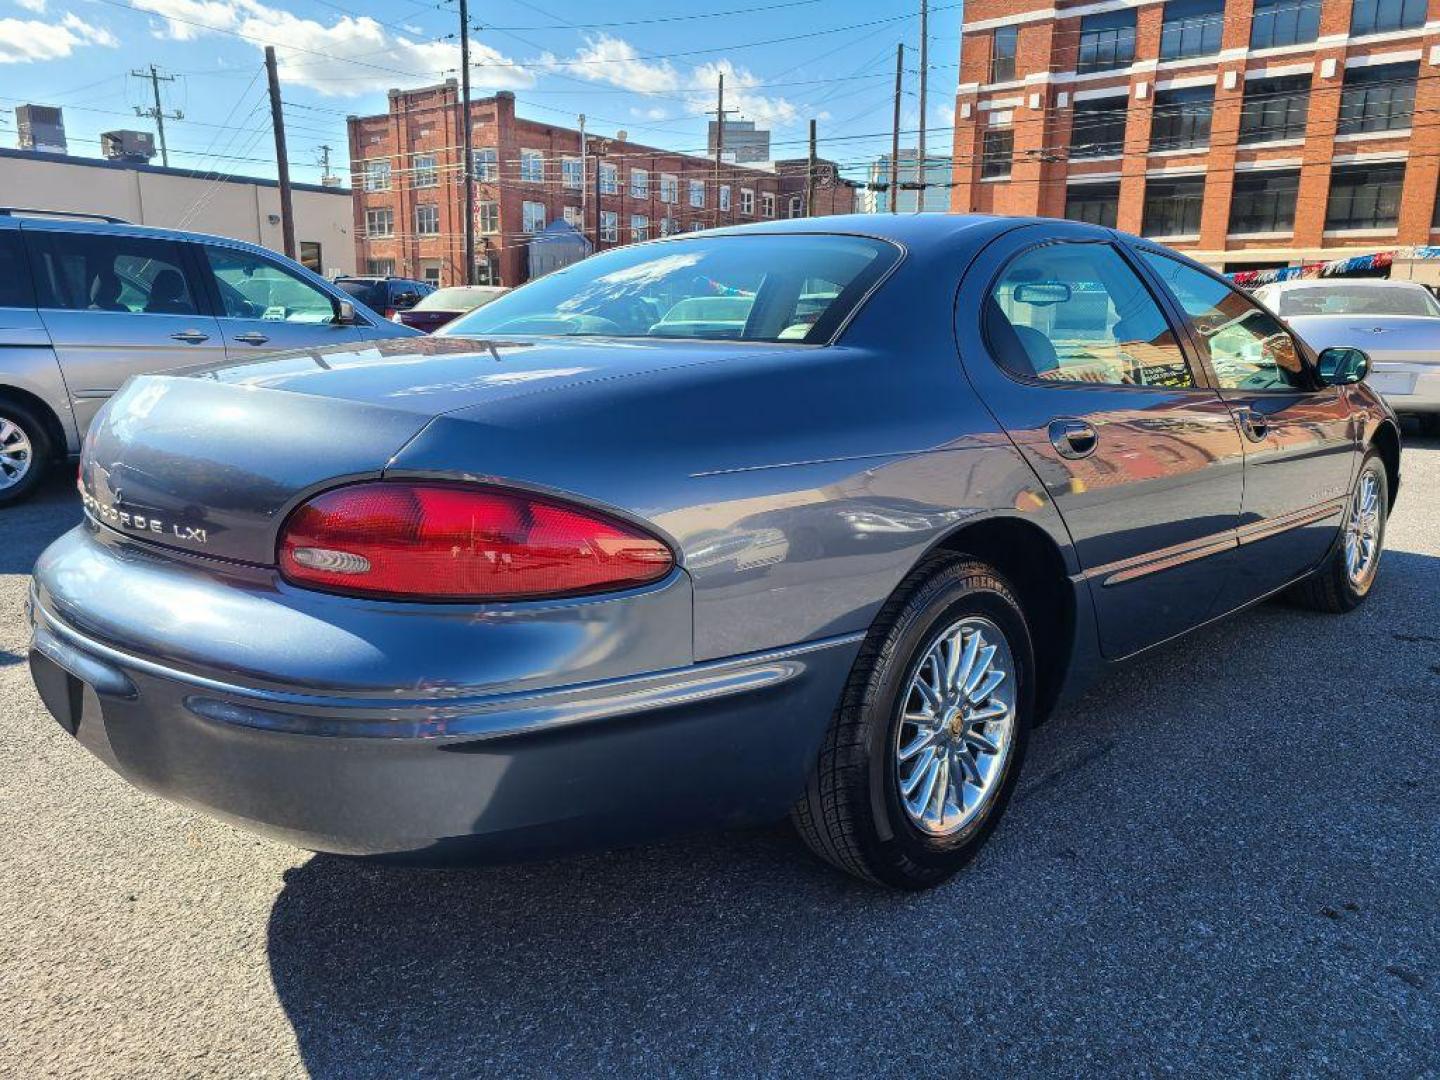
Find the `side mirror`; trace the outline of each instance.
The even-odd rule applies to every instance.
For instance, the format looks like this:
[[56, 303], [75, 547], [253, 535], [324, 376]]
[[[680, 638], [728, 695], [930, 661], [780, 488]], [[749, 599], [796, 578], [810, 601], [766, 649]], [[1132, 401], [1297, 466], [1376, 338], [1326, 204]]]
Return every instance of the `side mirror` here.
[[353, 325], [356, 320], [356, 314], [354, 306], [351, 301], [332, 298], [333, 322], [338, 325]]
[[1369, 356], [1358, 348], [1338, 346], [1324, 349], [1318, 356], [1318, 372], [1324, 384], [1337, 386], [1355, 384], [1364, 380], [1369, 374], [1371, 363]]

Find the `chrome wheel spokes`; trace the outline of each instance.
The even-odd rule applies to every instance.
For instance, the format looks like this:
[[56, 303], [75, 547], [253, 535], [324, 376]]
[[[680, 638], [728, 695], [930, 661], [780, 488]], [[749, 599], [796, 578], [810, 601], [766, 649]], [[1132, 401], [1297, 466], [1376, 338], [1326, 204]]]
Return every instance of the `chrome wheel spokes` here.
[[912, 823], [933, 836], [953, 834], [972, 821], [998, 790], [1014, 736], [1016, 681], [1013, 654], [999, 626], [981, 616], [967, 616], [940, 632], [916, 666], [905, 694], [895, 747], [895, 767], [901, 801]]
[[0, 415], [0, 490], [12, 487], [23, 479], [31, 467], [33, 453], [30, 440], [25, 431], [13, 422]]
[[1383, 510], [1380, 484], [1374, 470], [1365, 470], [1357, 484], [1343, 538], [1343, 548], [1347, 574], [1352, 585], [1359, 587], [1364, 585], [1372, 574], [1378, 562]]

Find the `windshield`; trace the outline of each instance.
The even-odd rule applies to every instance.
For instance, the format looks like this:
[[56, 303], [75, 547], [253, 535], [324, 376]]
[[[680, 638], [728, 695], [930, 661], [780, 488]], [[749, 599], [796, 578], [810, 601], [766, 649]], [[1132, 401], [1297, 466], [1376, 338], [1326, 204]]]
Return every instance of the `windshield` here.
[[1278, 314], [1285, 316], [1308, 315], [1373, 315], [1440, 316], [1440, 304], [1425, 289], [1373, 284], [1301, 288], [1280, 293]]
[[538, 279], [453, 322], [439, 332], [446, 336], [488, 336], [502, 334], [726, 339], [762, 342], [822, 343], [829, 340], [875, 282], [899, 259], [895, 246], [865, 237], [805, 234], [717, 236], [634, 245], [605, 252]]
[[412, 309], [416, 311], [454, 311], [465, 312], [488, 303], [500, 296], [505, 290], [498, 288], [482, 288], [452, 287], [440, 289], [422, 298]]

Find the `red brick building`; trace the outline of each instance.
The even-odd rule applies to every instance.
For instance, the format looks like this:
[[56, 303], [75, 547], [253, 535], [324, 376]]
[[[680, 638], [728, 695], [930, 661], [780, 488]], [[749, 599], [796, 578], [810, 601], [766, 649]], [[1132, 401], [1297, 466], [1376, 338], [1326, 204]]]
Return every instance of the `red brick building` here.
[[953, 209], [1077, 218], [1160, 239], [1214, 266], [1233, 269], [1281, 265], [1432, 242], [1440, 166], [1440, 0], [1398, 0], [967, 0], [956, 113]]
[[[529, 279], [526, 255], [529, 238], [548, 223], [564, 218], [602, 248], [681, 232], [772, 218], [805, 216], [806, 160], [781, 161], [766, 169], [724, 163], [718, 170], [713, 159], [667, 151], [620, 139], [588, 138], [583, 159], [580, 131], [517, 117], [514, 95], [505, 92], [471, 102], [476, 214], [476, 281], [515, 285]], [[348, 118], [349, 144], [353, 181], [357, 263], [361, 273], [394, 273], [449, 284], [463, 283], [463, 130], [459, 90], [454, 81], [409, 92], [391, 91], [386, 115]], [[854, 184], [839, 178], [832, 163], [821, 162], [814, 214], [848, 213], [854, 211]]]

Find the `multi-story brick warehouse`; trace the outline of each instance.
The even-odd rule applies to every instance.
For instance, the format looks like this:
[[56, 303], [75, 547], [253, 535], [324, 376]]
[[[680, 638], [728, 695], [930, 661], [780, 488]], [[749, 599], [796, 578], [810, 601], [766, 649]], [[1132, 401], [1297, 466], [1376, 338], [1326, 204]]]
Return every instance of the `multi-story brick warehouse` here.
[[1077, 218], [1151, 236], [1226, 270], [1270, 266], [1429, 243], [1437, 223], [1437, 179], [1440, 175], [1440, 0], [1383, 0], [967, 0], [956, 113], [953, 209]]
[[[807, 160], [776, 161], [773, 169], [745, 167], [700, 156], [670, 152], [620, 139], [588, 139], [583, 160], [580, 131], [517, 117], [514, 95], [503, 92], [471, 102], [476, 214], [477, 281], [516, 285], [528, 279], [526, 252], [530, 237], [550, 222], [563, 218], [603, 248], [695, 229], [782, 217], [806, 216]], [[453, 285], [464, 281], [462, 106], [455, 81], [410, 92], [391, 91], [387, 115], [348, 118], [349, 148], [352, 161], [357, 262], [362, 272], [404, 274]], [[821, 162], [814, 214], [848, 213], [854, 210], [855, 185], [840, 178], [831, 163]]]

